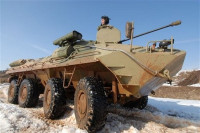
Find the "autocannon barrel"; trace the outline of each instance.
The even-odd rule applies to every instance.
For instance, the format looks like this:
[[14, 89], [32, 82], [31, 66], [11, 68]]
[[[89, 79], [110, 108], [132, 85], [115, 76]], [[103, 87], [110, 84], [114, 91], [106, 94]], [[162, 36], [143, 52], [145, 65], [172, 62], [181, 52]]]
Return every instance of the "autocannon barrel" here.
[[[181, 21], [179, 20], [177, 21], [171, 23], [171, 24], [158, 28], [144, 33], [134, 36], [133, 35], [133, 39], [147, 34], [160, 30], [168, 27], [180, 25], [181, 23]], [[126, 39], [119, 41], [119, 43], [121, 43], [129, 40], [131, 39]]]

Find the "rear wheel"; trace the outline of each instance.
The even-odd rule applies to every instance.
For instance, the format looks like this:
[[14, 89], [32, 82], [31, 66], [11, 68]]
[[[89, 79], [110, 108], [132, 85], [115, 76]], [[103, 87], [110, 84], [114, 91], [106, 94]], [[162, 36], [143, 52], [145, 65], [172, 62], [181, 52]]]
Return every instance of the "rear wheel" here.
[[92, 77], [87, 77], [82, 79], [81, 79], [78, 84], [75, 94], [74, 102], [75, 108], [74, 106], [76, 121], [77, 123], [79, 128], [85, 129], [89, 132], [94, 132], [98, 130], [102, 127], [104, 126], [106, 118], [107, 113], [106, 109], [107, 107], [107, 103], [105, 94], [103, 86], [101, 82], [100, 82], [96, 79]]
[[124, 106], [130, 108], [137, 108], [141, 110], [145, 108], [147, 106], [148, 100], [148, 96], [144, 96], [135, 101], [131, 101], [125, 104]]
[[47, 83], [45, 87], [44, 97], [43, 104], [44, 114], [46, 118], [54, 119], [62, 115], [64, 111], [64, 108], [66, 104], [64, 92], [64, 89], [62, 85], [62, 81], [59, 79], [54, 78], [50, 79]]
[[8, 102], [14, 104], [18, 104], [18, 94], [19, 88], [17, 84], [17, 79], [13, 79], [10, 84], [8, 91]]
[[19, 103], [19, 106], [22, 107], [26, 108], [27, 107], [33, 107], [37, 105], [39, 97], [38, 89], [35, 82], [34, 83], [34, 79], [24, 79], [21, 84], [20, 86], [18, 99]]

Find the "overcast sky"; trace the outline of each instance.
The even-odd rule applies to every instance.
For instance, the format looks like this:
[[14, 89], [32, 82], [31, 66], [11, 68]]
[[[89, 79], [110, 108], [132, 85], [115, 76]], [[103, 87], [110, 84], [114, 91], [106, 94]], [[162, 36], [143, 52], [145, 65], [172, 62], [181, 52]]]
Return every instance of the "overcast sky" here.
[[175, 39], [174, 47], [183, 50], [187, 51], [186, 59], [184, 63], [183, 69], [195, 69], [200, 68], [200, 25], [199, 27], [200, 19], [200, 2], [197, 0], [150, 0], [146, 1], [138, 0], [81, 0], [7, 0], [0, 0], [0, 10], [1, 8], [0, 17], [0, 70], [8, 68], [10, 62], [19, 59], [34, 58], [32, 59], [48, 56], [57, 48], [52, 42], [59, 37], [64, 35], [72, 30], [76, 30], [82, 33], [85, 40], [95, 40], [96, 36], [97, 28], [100, 23], [100, 17], [103, 15], [108, 15], [111, 19], [110, 24], [121, 30], [123, 40], [125, 37], [125, 25], [126, 21], [135, 21], [135, 29], [134, 34], [136, 35], [170, 23], [177, 20], [182, 20], [182, 25], [176, 27], [172, 27], [138, 38], [132, 42], [136, 45], [140, 45], [145, 46], [148, 41], [155, 40], [169, 39], [172, 35]]

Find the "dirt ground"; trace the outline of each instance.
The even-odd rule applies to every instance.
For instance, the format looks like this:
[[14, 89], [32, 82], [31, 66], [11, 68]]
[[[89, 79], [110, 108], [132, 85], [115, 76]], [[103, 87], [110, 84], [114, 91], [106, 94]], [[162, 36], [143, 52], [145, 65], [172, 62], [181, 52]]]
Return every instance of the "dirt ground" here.
[[193, 70], [195, 71], [181, 72], [177, 77], [176, 75], [175, 80], [179, 81], [178, 84], [178, 86], [183, 86], [192, 85], [193, 84], [200, 83], [200, 70]]
[[198, 87], [191, 86], [189, 85], [196, 84], [200, 83], [200, 70], [193, 70], [191, 71], [183, 71], [179, 73], [175, 76], [173, 77], [173, 81], [175, 85], [169, 86], [161, 86], [160, 88], [155, 91], [155, 95], [150, 95], [154, 97], [169, 98], [181, 99], [196, 100], [200, 100], [200, 89], [199, 85]]
[[151, 96], [156, 97], [168, 98], [181, 99], [196, 100], [200, 100], [200, 87], [196, 87], [184, 86], [177, 86], [175, 87], [171, 86], [173, 87], [167, 86], [163, 86], [161, 87], [157, 90], [155, 91], [155, 95], [151, 95]]

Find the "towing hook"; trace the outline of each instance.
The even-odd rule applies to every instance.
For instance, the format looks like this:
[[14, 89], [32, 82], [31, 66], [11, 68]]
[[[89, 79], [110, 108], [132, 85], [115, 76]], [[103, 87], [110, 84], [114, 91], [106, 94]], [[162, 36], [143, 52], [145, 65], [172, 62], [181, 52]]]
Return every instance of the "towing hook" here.
[[169, 70], [165, 69], [163, 72], [164, 77], [165, 77], [169, 80], [167, 80], [171, 85], [172, 81], [172, 78], [170, 77]]

